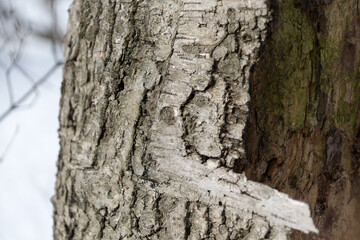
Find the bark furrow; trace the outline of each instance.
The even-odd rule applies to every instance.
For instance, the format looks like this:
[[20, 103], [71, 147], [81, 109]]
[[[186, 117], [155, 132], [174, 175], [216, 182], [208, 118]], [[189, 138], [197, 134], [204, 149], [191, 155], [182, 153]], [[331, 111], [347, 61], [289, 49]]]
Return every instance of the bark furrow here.
[[221, 0], [117, 1], [75, 0], [71, 8], [70, 22], [65, 45], [66, 62], [62, 92], [60, 122], [61, 151], [59, 156], [56, 194], [52, 200], [55, 208], [54, 217], [54, 239], [286, 239], [290, 228], [316, 232], [307, 205], [293, 200], [269, 187], [246, 180], [245, 176], [233, 172], [234, 164], [246, 161], [243, 133], [248, 117], [250, 70], [258, 58], [258, 51], [265, 38], [270, 14], [265, 1], [249, 0]]

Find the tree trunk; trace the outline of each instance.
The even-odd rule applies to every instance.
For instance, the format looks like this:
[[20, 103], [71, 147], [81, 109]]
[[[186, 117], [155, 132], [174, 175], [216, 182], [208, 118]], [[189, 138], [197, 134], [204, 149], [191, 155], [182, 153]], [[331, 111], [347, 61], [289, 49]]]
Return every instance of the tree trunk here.
[[60, 137], [61, 151], [59, 156], [56, 193], [52, 200], [54, 205], [54, 239], [286, 239], [290, 228], [316, 232], [307, 205], [293, 200], [269, 187], [247, 180], [245, 176], [232, 171], [244, 168], [247, 159], [243, 134], [249, 114], [249, 80], [252, 66], [256, 62], [261, 44], [265, 40], [270, 13], [265, 1], [211, 0], [126, 1], [75, 0], [71, 8], [69, 26], [64, 46], [66, 60], [62, 90], [60, 121]]
[[360, 229], [359, 161], [360, 157], [360, 64], [360, 6], [358, 0], [324, 0], [320, 1], [300, 0], [280, 0], [272, 2], [274, 20], [270, 32], [271, 37], [266, 42], [258, 62], [255, 67], [251, 78], [252, 88], [251, 94], [252, 104], [248, 132], [248, 159], [236, 165], [239, 171], [245, 170], [246, 174], [250, 179], [263, 182], [294, 197], [309, 203], [316, 225], [319, 229], [320, 235], [302, 235], [296, 231], [293, 235], [293, 239], [359, 239]]

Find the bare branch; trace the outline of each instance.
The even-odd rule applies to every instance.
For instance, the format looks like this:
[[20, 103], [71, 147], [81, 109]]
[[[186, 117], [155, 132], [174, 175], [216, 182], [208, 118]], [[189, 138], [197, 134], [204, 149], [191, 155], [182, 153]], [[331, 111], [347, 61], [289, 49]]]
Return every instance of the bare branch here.
[[17, 125], [15, 131], [10, 140], [3, 153], [1, 154], [0, 159], [0, 164], [6, 156], [9, 151], [9, 150], [11, 147], [18, 133], [19, 129], [19, 125]]
[[[0, 47], [0, 52], [4, 52], [15, 36], [16, 41], [19, 41], [18, 47], [14, 50], [9, 49], [10, 55], [10, 64], [6, 61], [0, 61], [0, 68], [4, 70], [6, 79], [7, 89], [9, 97], [10, 105], [7, 110], [0, 114], [0, 122], [4, 120], [13, 111], [21, 107], [26, 107], [32, 106], [38, 95], [38, 87], [45, 82], [58, 67], [63, 64], [62, 62], [62, 58], [58, 53], [58, 48], [61, 48], [61, 44], [63, 36], [59, 27], [56, 10], [56, 0], [47, 0], [48, 8], [51, 14], [52, 23], [50, 29], [43, 26], [33, 27], [26, 21], [17, 15], [16, 11], [12, 6], [11, 1], [7, 4], [5, 4], [0, 0], [1, 11], [0, 18], [0, 32], [3, 33], [0, 37], [2, 40]], [[39, 80], [35, 81], [33, 77], [20, 63], [23, 44], [26, 38], [32, 33], [42, 37], [47, 36], [46, 38], [51, 41], [51, 50], [54, 61], [54, 64]], [[13, 86], [13, 81], [11, 75], [13, 71], [18, 71], [32, 84], [31, 88], [27, 91], [17, 100], [15, 96], [15, 90]], [[35, 93], [35, 98], [30, 105], [24, 106], [24, 102]], [[14, 27], [8, 28], [10, 23]], [[38, 29], [46, 29], [45, 32]], [[35, 32], [31, 30], [35, 28]]]
[[0, 115], [0, 122], [2, 122], [11, 112], [20, 107], [22, 103], [26, 100], [35, 92], [37, 88], [45, 82], [55, 71], [59, 66], [63, 65], [63, 62], [57, 62], [56, 64], [49, 69], [47, 73], [34, 84], [21, 98], [13, 103], [11, 105], [5, 112]]

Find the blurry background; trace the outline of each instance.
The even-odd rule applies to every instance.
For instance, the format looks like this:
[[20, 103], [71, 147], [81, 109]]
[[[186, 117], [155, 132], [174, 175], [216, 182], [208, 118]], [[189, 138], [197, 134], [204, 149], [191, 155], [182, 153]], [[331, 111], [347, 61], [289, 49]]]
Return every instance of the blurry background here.
[[54, 192], [56, 165], [59, 147], [57, 132], [58, 126], [58, 117], [63, 58], [61, 44], [66, 27], [68, 15], [68, 8], [73, 0], [0, 0], [0, 240], [15, 240], [19, 239], [34, 240], [47, 240], [52, 239], [52, 207], [50, 199]]

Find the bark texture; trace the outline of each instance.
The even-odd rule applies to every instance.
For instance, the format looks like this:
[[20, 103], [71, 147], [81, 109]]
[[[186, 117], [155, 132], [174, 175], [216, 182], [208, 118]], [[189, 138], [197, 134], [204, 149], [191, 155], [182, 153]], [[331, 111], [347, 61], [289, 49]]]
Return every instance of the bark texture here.
[[56, 194], [52, 199], [55, 208], [54, 217], [54, 239], [286, 239], [290, 228], [316, 232], [307, 205], [293, 200], [269, 187], [246, 180], [245, 176], [232, 171], [237, 162], [244, 162], [246, 158], [243, 133], [248, 115], [250, 71], [258, 56], [258, 51], [265, 38], [270, 14], [264, 1], [212, 0], [201, 1], [193, 0], [143, 1], [75, 0], [70, 10], [70, 21], [65, 43], [66, 62], [63, 80], [60, 119], [60, 135], [61, 151], [59, 155]]
[[271, 36], [266, 43], [259, 61], [255, 67], [252, 77], [252, 106], [248, 136], [249, 159], [237, 165], [239, 171], [245, 170], [248, 177], [253, 180], [261, 181], [298, 199], [302, 199], [310, 205], [316, 225], [319, 229], [320, 235], [302, 235], [296, 232], [292, 239], [359, 239], [360, 229], [359, 213], [360, 199], [359, 191], [360, 127], [360, 71], [360, 29], [359, 0], [326, 0], [318, 1], [296, 0], [273, 0], [274, 19], [271, 30]]

